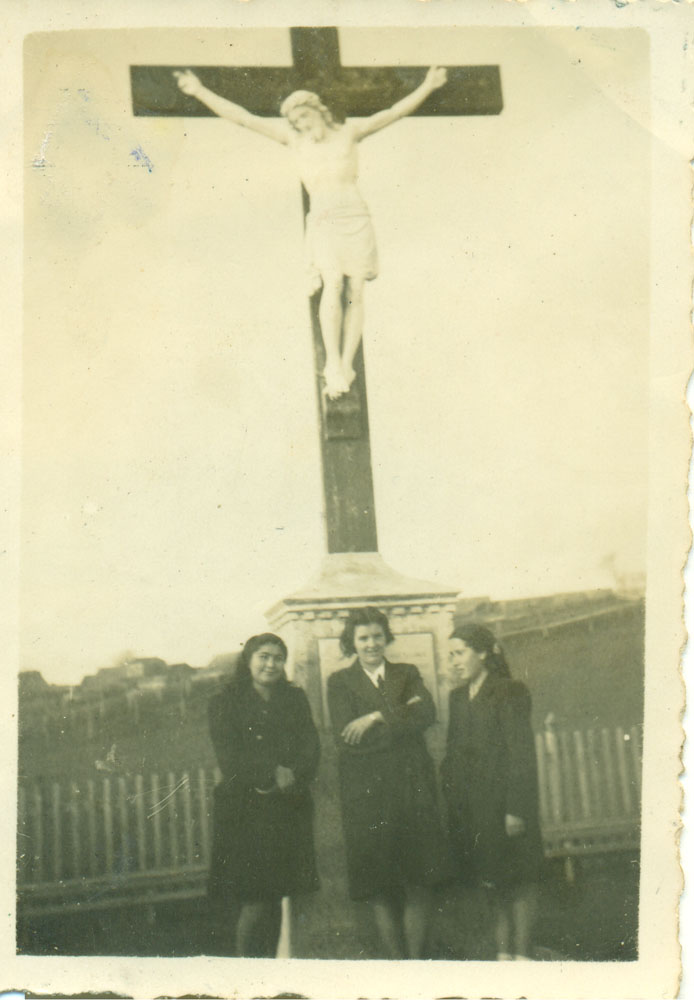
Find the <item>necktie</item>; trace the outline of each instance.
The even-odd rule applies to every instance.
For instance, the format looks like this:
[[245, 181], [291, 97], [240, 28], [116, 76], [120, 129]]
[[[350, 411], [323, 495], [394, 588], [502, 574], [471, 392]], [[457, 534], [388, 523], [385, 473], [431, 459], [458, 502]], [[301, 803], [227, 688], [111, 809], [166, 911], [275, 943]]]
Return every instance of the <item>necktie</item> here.
[[377, 684], [379, 692], [383, 695], [385, 695], [385, 682], [383, 676], [379, 675], [377, 679]]

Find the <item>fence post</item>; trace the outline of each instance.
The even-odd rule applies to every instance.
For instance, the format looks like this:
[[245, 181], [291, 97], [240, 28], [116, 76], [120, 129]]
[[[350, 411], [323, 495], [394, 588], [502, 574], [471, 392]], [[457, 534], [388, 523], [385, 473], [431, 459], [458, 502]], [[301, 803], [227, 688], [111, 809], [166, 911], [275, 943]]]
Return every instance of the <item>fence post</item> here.
[[126, 778], [119, 775], [117, 783], [118, 791], [117, 795], [118, 799], [118, 814], [120, 846], [120, 852], [123, 866], [126, 871], [130, 870], [131, 861], [130, 856], [129, 829], [129, 823]]
[[161, 868], [162, 853], [161, 834], [161, 824], [160, 813], [162, 808], [159, 799], [159, 788], [158, 775], [154, 772], [151, 777], [151, 812], [149, 817], [152, 821], [153, 825], [153, 865], [155, 869]]
[[578, 779], [578, 786], [581, 812], [584, 819], [590, 819], [591, 815], [591, 806], [588, 782], [583, 734], [579, 731], [574, 731], [573, 735], [574, 745], [576, 756], [576, 768]]
[[535, 749], [537, 762], [540, 812], [542, 822], [548, 822], [550, 818], [550, 806], [548, 794], [548, 779], [545, 755], [545, 747], [543, 734], [539, 732], [535, 734]]
[[179, 853], [177, 819], [176, 800], [175, 789], [177, 795], [177, 788], [175, 776], [173, 772], [169, 772], [168, 776], [168, 780], [170, 788], [170, 795], [168, 803], [169, 833], [170, 855], [171, 864], [173, 868], [177, 868], [179, 864]]
[[558, 825], [564, 817], [564, 805], [562, 791], [561, 772], [557, 736], [553, 726], [548, 725], [545, 730], [545, 744], [547, 751], [547, 760], [548, 782], [553, 821]]
[[62, 834], [61, 811], [61, 801], [60, 786], [58, 782], [53, 782], [52, 789], [52, 807], [53, 861], [53, 874], [56, 881], [60, 880], [62, 876]]
[[200, 816], [200, 829], [201, 861], [207, 864], [210, 852], [209, 845], [209, 831], [208, 800], [206, 784], [206, 771], [201, 767], [198, 772], [198, 792]]
[[97, 844], [96, 831], [96, 814], [95, 791], [94, 781], [88, 778], [87, 785], [87, 825], [88, 847], [88, 862], [89, 872], [92, 877], [96, 874]]
[[103, 780], [103, 813], [104, 831], [105, 865], [106, 872], [110, 873], [113, 869], [114, 852], [113, 835], [113, 818], [112, 811], [110, 779], [106, 776]]
[[71, 830], [72, 848], [73, 871], [72, 873], [74, 878], [79, 878], [82, 873], [80, 872], [81, 864], [80, 810], [80, 790], [77, 785], [73, 782], [71, 786], [70, 801]]
[[28, 856], [26, 848], [31, 841], [31, 837], [27, 832], [26, 797], [24, 788], [20, 786], [18, 789], [18, 820], [17, 839], [18, 861], [18, 875], [17, 873], [18, 885], [31, 880], [27, 876], [27, 867]]
[[186, 863], [191, 866], [194, 861], [193, 834], [193, 827], [190, 782], [189, 776], [186, 771], [183, 776], [183, 800], [184, 828], [186, 859]]
[[43, 802], [40, 784], [35, 783], [33, 793], [33, 811], [34, 815], [33, 834], [36, 881], [42, 881], [44, 870], [43, 845]]
[[595, 816], [601, 819], [605, 814], [605, 796], [600, 773], [599, 746], [595, 732], [591, 729], [586, 732], [588, 773], [592, 802]]
[[620, 782], [624, 812], [627, 816], [631, 813], [633, 808], [632, 791], [629, 780], [625, 745], [625, 735], [622, 728], [618, 727], [615, 731], [618, 770]]
[[560, 769], [565, 805], [565, 818], [571, 821], [578, 819], [578, 811], [575, 792], [571, 762], [571, 745], [569, 733], [565, 731], [561, 731], [559, 735], [560, 753]]
[[641, 770], [641, 762], [642, 754], [640, 742], [640, 729], [635, 726], [630, 729], [630, 747], [633, 769], [636, 796], [640, 801], [642, 779]]
[[611, 817], [618, 815], [620, 811], [618, 807], [617, 794], [613, 749], [611, 738], [612, 735], [609, 729], [604, 728], [601, 732], [601, 738], [603, 765], [603, 773], [607, 792], [606, 799], [606, 814]]
[[138, 867], [140, 871], [146, 870], [146, 839], [145, 816], [145, 809], [143, 783], [142, 775], [137, 774], [135, 778], [135, 789], [134, 796], [136, 812], [137, 845], [138, 855]]

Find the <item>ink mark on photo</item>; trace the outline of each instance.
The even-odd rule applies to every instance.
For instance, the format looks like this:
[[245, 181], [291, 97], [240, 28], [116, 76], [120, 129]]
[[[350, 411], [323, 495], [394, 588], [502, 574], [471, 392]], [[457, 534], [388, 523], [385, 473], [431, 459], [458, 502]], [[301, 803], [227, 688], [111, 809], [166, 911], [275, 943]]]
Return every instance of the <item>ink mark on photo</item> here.
[[153, 164], [140, 145], [131, 151], [130, 155], [134, 157], [135, 161], [147, 169], [150, 174], [153, 170]]

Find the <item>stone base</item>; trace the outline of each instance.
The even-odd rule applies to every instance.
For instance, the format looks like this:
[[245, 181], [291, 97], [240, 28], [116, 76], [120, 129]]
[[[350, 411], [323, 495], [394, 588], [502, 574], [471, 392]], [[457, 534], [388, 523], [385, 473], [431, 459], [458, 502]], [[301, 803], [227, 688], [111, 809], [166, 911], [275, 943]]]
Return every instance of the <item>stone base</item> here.
[[284, 638], [290, 650], [289, 675], [307, 691], [316, 724], [323, 729], [329, 728], [326, 699], [327, 678], [334, 671], [348, 665], [350, 661], [342, 656], [338, 641], [351, 609], [368, 605], [377, 607], [387, 614], [395, 640], [386, 653], [391, 660], [415, 663], [434, 699], [440, 719], [445, 709], [445, 667], [447, 660], [447, 640], [451, 630], [457, 589], [406, 577], [389, 568], [377, 552], [332, 554], [326, 556], [317, 576], [303, 588], [274, 605], [267, 613], [270, 627]]

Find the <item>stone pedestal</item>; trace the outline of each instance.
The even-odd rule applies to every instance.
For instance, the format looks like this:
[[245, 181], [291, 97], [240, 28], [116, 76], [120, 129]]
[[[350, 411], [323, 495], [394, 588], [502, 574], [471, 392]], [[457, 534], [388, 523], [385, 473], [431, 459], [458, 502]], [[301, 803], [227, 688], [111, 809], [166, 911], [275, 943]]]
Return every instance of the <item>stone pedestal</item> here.
[[320, 958], [379, 958], [374, 950], [376, 938], [367, 909], [350, 903], [347, 895], [339, 804], [337, 796], [336, 754], [325, 697], [329, 674], [350, 664], [342, 655], [338, 641], [350, 610], [367, 605], [379, 607], [388, 617], [395, 640], [385, 653], [390, 660], [416, 664], [435, 702], [438, 721], [426, 735], [430, 750], [437, 762], [441, 755], [445, 731], [448, 688], [446, 684], [447, 640], [451, 632], [456, 589], [405, 577], [389, 568], [378, 553], [337, 553], [326, 556], [317, 577], [305, 587], [273, 606], [266, 615], [272, 630], [283, 637], [289, 648], [288, 675], [307, 692], [314, 720], [321, 733], [322, 761], [314, 791], [316, 848], [322, 889], [312, 899], [292, 901], [289, 931], [289, 951], [294, 956]]

